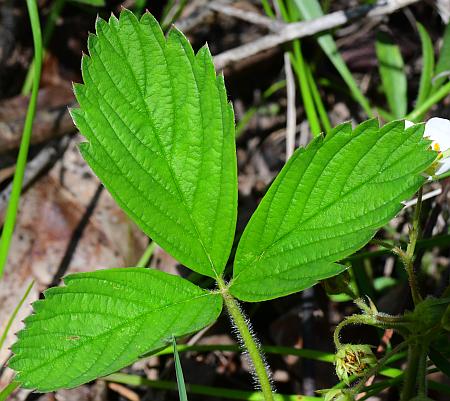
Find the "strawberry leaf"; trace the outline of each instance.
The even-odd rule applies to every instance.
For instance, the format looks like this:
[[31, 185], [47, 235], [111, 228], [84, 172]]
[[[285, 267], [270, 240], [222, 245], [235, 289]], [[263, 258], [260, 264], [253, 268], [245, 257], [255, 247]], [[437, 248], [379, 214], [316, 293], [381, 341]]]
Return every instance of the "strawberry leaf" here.
[[142, 355], [171, 343], [173, 336], [181, 336], [197, 331], [215, 321], [222, 308], [222, 296], [201, 289], [184, 279], [160, 271], [141, 268], [120, 268], [70, 275], [65, 278], [66, 286], [51, 288], [45, 292], [45, 299], [33, 303], [35, 313], [25, 320], [26, 327], [18, 333], [19, 340], [11, 347], [14, 354], [8, 365], [17, 372], [16, 380], [20, 382], [22, 387], [47, 392], [62, 388], [71, 388], [112, 373], [134, 362]]
[[380, 128], [375, 120], [368, 120], [353, 131], [349, 123], [338, 126], [327, 136], [317, 138], [304, 149], [299, 149], [292, 157], [273, 183], [244, 231], [237, 249], [234, 267], [234, 275], [230, 290], [233, 295], [244, 301], [260, 301], [287, 295], [309, 287], [321, 280], [342, 272], [347, 267], [334, 263], [355, 252], [367, 243], [379, 229], [397, 214], [402, 208], [401, 202], [412, 196], [424, 182], [422, 174], [436, 159], [436, 153], [430, 150], [430, 141], [423, 139], [424, 125], [416, 125], [404, 131], [404, 121], [397, 121]]
[[88, 42], [90, 57], [83, 57], [82, 68], [84, 85], [75, 85], [75, 93], [81, 109], [71, 110], [76, 125], [89, 142], [80, 147], [85, 159], [121, 207], [141, 229], [182, 263], [199, 273], [212, 277], [218, 277], [225, 267], [231, 248], [235, 229], [237, 208], [237, 170], [234, 137], [234, 120], [232, 106], [228, 103], [222, 75], [217, 78], [208, 48], [204, 46], [196, 55], [182, 33], [173, 28], [166, 40], [157, 21], [147, 12], [139, 21], [129, 10], [123, 10], [118, 21], [113, 15], [108, 23], [99, 18], [96, 25], [97, 35], [91, 35]]

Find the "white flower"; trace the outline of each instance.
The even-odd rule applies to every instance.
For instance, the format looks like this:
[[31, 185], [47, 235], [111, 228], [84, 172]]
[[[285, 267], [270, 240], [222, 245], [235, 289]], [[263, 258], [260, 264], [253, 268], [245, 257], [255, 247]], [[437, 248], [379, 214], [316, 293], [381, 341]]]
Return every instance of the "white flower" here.
[[[440, 175], [450, 170], [450, 120], [435, 117], [426, 122], [424, 136], [432, 141], [432, 147], [434, 150], [439, 152], [439, 160], [435, 175]], [[412, 121], [405, 120], [405, 128], [408, 128], [414, 125]]]

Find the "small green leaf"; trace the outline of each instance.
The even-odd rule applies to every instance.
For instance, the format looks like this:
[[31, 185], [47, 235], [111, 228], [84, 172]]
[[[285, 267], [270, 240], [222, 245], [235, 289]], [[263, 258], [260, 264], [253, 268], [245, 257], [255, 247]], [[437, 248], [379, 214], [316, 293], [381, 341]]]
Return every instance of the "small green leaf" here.
[[84, 85], [75, 85], [75, 93], [81, 109], [72, 110], [72, 115], [78, 128], [88, 140], [80, 149], [85, 159], [124, 211], [138, 224], [141, 229], [179, 261], [197, 272], [212, 277], [219, 276], [227, 262], [233, 241], [237, 210], [237, 174], [233, 110], [227, 99], [223, 77], [216, 77], [212, 58], [206, 46], [195, 55], [190, 44], [180, 31], [173, 29], [166, 40], [156, 20], [147, 12], [139, 21], [129, 10], [123, 10], [118, 21], [113, 15], [108, 23], [98, 18], [96, 26], [97, 36], [91, 35], [88, 41], [90, 57], [83, 57], [82, 66]]
[[17, 379], [23, 387], [45, 392], [63, 388], [71, 388], [116, 371], [136, 361], [141, 355], [160, 348], [172, 341], [172, 335], [181, 336], [199, 330], [216, 320], [222, 308], [221, 296], [201, 289], [184, 279], [160, 271], [140, 268], [122, 268], [70, 275], [64, 279], [66, 286], [51, 288], [45, 292], [45, 299], [33, 303], [35, 313], [25, 320], [26, 328], [18, 333], [19, 340], [12, 348], [14, 355], [8, 365], [17, 372]]
[[313, 140], [306, 149], [297, 150], [273, 183], [245, 229], [237, 249], [233, 278], [230, 289], [232, 294], [243, 301], [260, 301], [287, 295], [314, 285], [318, 281], [342, 272], [346, 268], [335, 263], [356, 251], [368, 242], [379, 228], [395, 216], [402, 207], [401, 202], [412, 196], [425, 180], [421, 173], [436, 159], [436, 153], [430, 150], [429, 142], [423, 138], [424, 125], [416, 125], [404, 131], [404, 121], [397, 121], [380, 128], [375, 120], [370, 120], [358, 126], [353, 132], [349, 122], [334, 128], [329, 135]]
[[431, 84], [433, 76], [435, 59], [434, 58], [434, 50], [432, 42], [430, 37], [428, 33], [422, 24], [417, 23], [417, 27], [419, 32], [420, 37], [422, 46], [422, 71], [421, 75], [418, 95], [416, 103], [416, 107], [420, 106], [428, 97], [430, 93], [431, 89]]
[[429, 352], [429, 356], [431, 360], [436, 366], [436, 367], [444, 373], [449, 377], [450, 377], [450, 363], [449, 359], [442, 354], [439, 350], [433, 347], [430, 347]]
[[388, 34], [380, 31], [377, 36], [376, 45], [376, 51], [379, 65], [379, 69], [383, 87], [390, 110], [395, 118], [403, 118], [407, 112], [407, 81], [405, 72], [403, 59], [399, 48]]

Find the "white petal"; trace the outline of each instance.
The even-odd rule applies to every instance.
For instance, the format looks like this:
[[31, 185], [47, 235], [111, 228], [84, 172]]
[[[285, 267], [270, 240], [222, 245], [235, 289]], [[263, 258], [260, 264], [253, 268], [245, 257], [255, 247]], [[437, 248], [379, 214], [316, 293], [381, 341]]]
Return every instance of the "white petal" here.
[[412, 126], [416, 124], [408, 120], [403, 121], [405, 122], [405, 129], [412, 127]]
[[441, 151], [443, 152], [450, 148], [450, 120], [435, 117], [428, 120], [425, 126], [425, 131], [424, 136], [428, 138], [439, 145]]
[[436, 175], [440, 175], [450, 170], [450, 157], [442, 159], [439, 163], [439, 166], [435, 174]]

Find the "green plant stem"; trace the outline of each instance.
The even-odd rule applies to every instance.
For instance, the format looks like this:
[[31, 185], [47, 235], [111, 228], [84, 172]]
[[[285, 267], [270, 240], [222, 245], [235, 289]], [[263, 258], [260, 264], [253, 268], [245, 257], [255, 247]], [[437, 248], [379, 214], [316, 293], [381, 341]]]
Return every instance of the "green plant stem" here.
[[393, 250], [395, 247], [396, 246], [388, 242], [381, 240], [374, 239], [369, 242], [372, 244], [378, 245], [384, 248], [389, 250]]
[[343, 328], [348, 325], [362, 325], [360, 324], [376, 325], [376, 320], [370, 316], [364, 315], [353, 315], [348, 317], [337, 325], [334, 333], [333, 338], [336, 349], [339, 349], [342, 345], [340, 338], [340, 334]]
[[139, 260], [136, 266], [137, 267], [146, 267], [157, 245], [155, 241], [152, 241], [147, 247], [146, 249]]
[[415, 305], [417, 305], [422, 299], [420, 294], [418, 285], [416, 275], [414, 271], [414, 254], [416, 246], [417, 241], [419, 236], [419, 230], [421, 209], [422, 203], [423, 187], [421, 187], [418, 194], [417, 202], [415, 210], [413, 222], [410, 234], [410, 238], [406, 253], [403, 257], [406, 270], [407, 270], [408, 278], [411, 289], [412, 297]]
[[4, 401], [8, 399], [11, 394], [19, 387], [20, 383], [15, 381], [13, 381], [5, 387], [0, 393], [0, 401]]
[[[336, 360], [334, 354], [310, 349], [278, 346], [262, 346], [261, 348], [264, 353], [283, 355], [292, 355], [307, 359], [309, 359], [327, 363], [332, 363]], [[176, 346], [179, 353], [186, 352], [212, 352], [216, 351], [229, 352], [239, 352], [240, 348], [236, 345], [225, 345], [221, 344], [211, 345], [189, 345], [181, 344]], [[164, 349], [156, 353], [155, 355], [168, 355], [173, 353], [173, 347], [169, 346]]]
[[32, 92], [29, 103], [16, 165], [16, 170], [13, 181], [11, 195], [6, 213], [2, 234], [0, 241], [0, 278], [2, 277], [8, 256], [10, 244], [14, 229], [20, 197], [32, 131], [32, 127], [36, 111], [36, 107], [42, 64], [42, 53], [43, 55], [41, 33], [38, 10], [36, 0], [28, 0], [26, 1], [30, 17], [34, 46], [35, 58], [34, 76]]
[[[55, 0], [53, 3], [46, 23], [42, 35], [42, 45], [44, 49], [47, 48], [49, 42], [59, 17], [65, 4], [66, 0]], [[21, 91], [22, 95], [28, 95], [32, 88], [34, 77], [35, 59], [34, 57], [30, 65]]]
[[397, 354], [404, 348], [407, 346], [407, 342], [402, 342], [395, 347], [389, 352], [384, 355], [377, 363], [374, 367], [368, 370], [365, 375], [361, 378], [359, 382], [353, 389], [354, 394], [357, 394], [361, 392], [365, 385], [365, 384], [370, 377], [376, 375], [381, 369], [389, 360], [393, 356]]
[[[281, 355], [293, 355], [302, 358], [315, 360], [326, 363], [335, 363], [335, 356], [334, 354], [308, 349], [299, 349], [290, 347], [270, 346], [262, 346], [261, 348], [265, 353]], [[178, 352], [211, 352], [215, 351], [228, 352], [239, 352], [240, 347], [236, 345], [225, 345], [221, 344], [209, 345], [184, 345], [182, 344], [177, 346]], [[396, 368], [386, 367], [379, 371], [379, 374], [385, 377], [401, 380], [404, 373], [402, 370]], [[450, 386], [431, 380], [427, 380], [429, 388], [445, 394], [450, 394]], [[173, 354], [173, 346], [168, 346], [168, 347], [152, 355], [164, 355]], [[275, 401], [279, 399], [280, 395], [274, 394]]]
[[445, 97], [450, 93], [450, 81], [444, 85], [437, 91], [430, 96], [421, 104], [405, 117], [405, 119], [410, 120], [416, 123], [424, 113], [425, 113], [433, 106]]
[[5, 341], [12, 324], [17, 315], [19, 311], [29, 294], [34, 284], [34, 280], [32, 280], [25, 292], [20, 301], [16, 306], [12, 314], [9, 319], [0, 339], [0, 350], [1, 350]]
[[427, 382], [426, 378], [427, 374], [427, 349], [428, 347], [423, 344], [421, 344], [421, 349], [418, 369], [417, 372], [418, 391], [418, 395], [424, 396], [424, 398], [427, 394]]
[[254, 339], [245, 318], [242, 313], [238, 304], [234, 297], [229, 293], [226, 285], [220, 277], [218, 281], [219, 288], [222, 294], [225, 304], [233, 322], [238, 330], [246, 350], [253, 363], [256, 376], [257, 376], [265, 401], [273, 401], [274, 399], [271, 384], [266, 366], [262, 356], [260, 348]]
[[416, 344], [411, 344], [408, 349], [408, 359], [407, 366], [405, 374], [405, 379], [400, 401], [408, 401], [414, 396], [416, 388], [417, 382], [417, 375], [421, 357], [420, 347]]
[[[208, 386], [190, 384], [186, 384], [187, 392], [192, 394], [205, 395], [211, 397], [224, 398], [251, 401], [265, 401], [264, 395], [260, 392], [255, 392]], [[115, 373], [103, 378], [104, 380], [114, 382], [125, 384], [132, 386], [143, 386], [143, 385], [154, 388], [176, 391], [177, 389], [177, 384], [171, 381], [155, 380], [151, 380], [135, 375], [120, 373]], [[323, 398], [299, 395], [290, 395], [274, 394], [274, 401], [320, 401], [324, 399]]]

